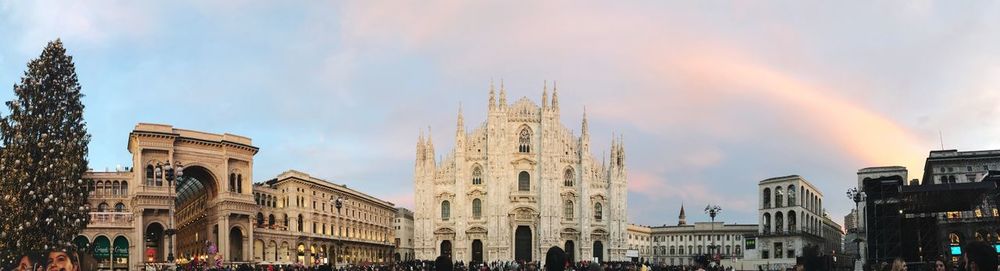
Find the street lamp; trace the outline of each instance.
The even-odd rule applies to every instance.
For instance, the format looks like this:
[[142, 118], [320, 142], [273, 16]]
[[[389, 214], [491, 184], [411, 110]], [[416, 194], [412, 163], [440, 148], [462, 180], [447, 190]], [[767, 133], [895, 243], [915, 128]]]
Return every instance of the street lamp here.
[[[157, 177], [163, 177], [167, 180], [168, 192], [172, 198], [175, 191], [173, 187], [174, 181], [182, 177], [184, 167], [180, 162], [176, 161], [172, 166], [169, 160], [164, 163], [157, 163], [155, 170]], [[171, 263], [174, 262], [173, 239], [177, 231], [174, 227], [174, 209], [176, 206], [169, 207], [170, 223], [168, 230], [167, 228], [164, 233], [170, 238], [170, 242], [167, 243], [168, 247], [168, 254], [167, 261]]]
[[714, 220], [717, 215], [723, 211], [721, 207], [717, 205], [707, 205], [705, 208], [705, 213], [709, 214], [711, 218], [712, 223], [711, 224], [711, 233], [713, 234], [708, 237], [713, 241], [709, 247], [709, 251], [712, 256], [714, 261], [714, 251], [716, 247], [715, 243], [715, 239], [713, 238], [715, 234], [714, 229]]
[[862, 261], [862, 266], [864, 257], [861, 253], [861, 243], [865, 241], [860, 236], [862, 232], [859, 223], [861, 213], [860, 212], [860, 202], [865, 198], [865, 193], [857, 188], [853, 187], [847, 190], [846, 195], [849, 199], [853, 200], [856, 204], [855, 214], [856, 214], [854, 221], [855, 223], [855, 231], [856, 237], [853, 241], [856, 245], [856, 247], [858, 258], [857, 260]]
[[333, 263], [335, 269], [338, 262], [338, 253], [340, 248], [342, 244], [343, 237], [345, 232], [341, 230], [339, 223], [342, 218], [341, 214], [341, 210], [344, 204], [347, 200], [339, 196], [335, 199], [331, 199], [331, 202], [337, 210], [337, 219], [335, 219], [335, 226], [337, 230], [338, 236], [341, 240], [335, 240], [335, 247], [332, 252], [333, 256]]

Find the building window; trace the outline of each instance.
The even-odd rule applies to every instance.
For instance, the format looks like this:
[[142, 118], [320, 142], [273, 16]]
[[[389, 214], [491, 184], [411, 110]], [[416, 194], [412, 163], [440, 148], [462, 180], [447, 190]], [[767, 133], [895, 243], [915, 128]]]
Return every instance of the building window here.
[[602, 204], [600, 203], [595, 203], [594, 210], [594, 217], [596, 221], [601, 221], [603, 217], [603, 211]]
[[529, 153], [531, 149], [531, 133], [528, 127], [523, 127], [525, 128], [522, 128], [519, 134], [519, 144], [518, 151], [521, 153]]
[[273, 214], [270, 214], [268, 217], [268, 224], [269, 226], [273, 226], [275, 223], [275, 218]]
[[482, 208], [481, 204], [482, 206], [481, 200], [477, 198], [473, 200], [472, 204], [472, 208], [473, 218], [475, 219], [479, 219], [481, 218]]
[[146, 170], [146, 184], [147, 186], [151, 186], [154, 185], [154, 170], [152, 165], [147, 165]]
[[450, 202], [446, 200], [441, 203], [441, 214], [442, 220], [447, 221], [450, 219]]
[[787, 206], [791, 207], [796, 206], [796, 195], [795, 186], [793, 185], [789, 185], [787, 190], [788, 196], [788, 201]]
[[529, 173], [525, 171], [521, 171], [518, 176], [518, 191], [530, 191], [530, 177]]
[[771, 204], [771, 192], [770, 188], [765, 188], [762, 193], [763, 207], [764, 208], [770, 208]]
[[567, 200], [564, 204], [564, 214], [565, 220], [573, 220], [574, 210], [573, 202], [571, 200]]
[[125, 205], [122, 203], [120, 202], [115, 205], [115, 211], [118, 212], [124, 212], [125, 210]]
[[304, 231], [304, 220], [302, 215], [300, 214], [299, 213], [297, 224], [299, 233]]
[[478, 165], [473, 168], [472, 179], [472, 184], [475, 185], [481, 185], [482, 183], [482, 171], [481, 169]]
[[568, 168], [565, 170], [564, 177], [564, 186], [568, 187], [572, 187], [574, 183], [574, 173], [572, 168]]
[[775, 188], [775, 200], [774, 198], [775, 207], [778, 208], [783, 207], [783, 190], [780, 186]]

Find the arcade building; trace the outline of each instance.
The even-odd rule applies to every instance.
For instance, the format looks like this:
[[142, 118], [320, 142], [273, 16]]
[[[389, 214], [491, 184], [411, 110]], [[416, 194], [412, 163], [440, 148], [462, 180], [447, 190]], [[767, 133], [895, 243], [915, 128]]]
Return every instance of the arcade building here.
[[251, 138], [230, 134], [217, 134], [174, 128], [170, 125], [139, 123], [129, 135], [127, 147], [132, 156], [132, 167], [101, 172], [89, 171], [83, 177], [89, 184], [90, 223], [73, 241], [94, 255], [99, 264], [99, 270], [134, 270], [150, 265], [160, 266], [200, 261], [231, 263], [299, 264], [307, 266], [329, 263], [377, 263], [391, 260], [395, 206], [391, 203], [352, 189], [292, 169], [262, 183], [253, 183], [253, 159], [259, 149], [252, 145]]

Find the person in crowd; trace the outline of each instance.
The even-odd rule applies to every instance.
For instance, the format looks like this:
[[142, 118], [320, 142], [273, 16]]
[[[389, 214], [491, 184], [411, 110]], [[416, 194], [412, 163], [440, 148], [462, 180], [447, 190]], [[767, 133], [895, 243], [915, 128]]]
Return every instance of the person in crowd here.
[[891, 271], [907, 271], [907, 266], [905, 261], [901, 258], [898, 257], [894, 259], [891, 267]]
[[441, 255], [436, 258], [434, 265], [434, 270], [437, 271], [454, 271], [454, 266], [450, 256], [446, 255]]
[[78, 256], [76, 252], [71, 250], [69, 251], [54, 250], [48, 253], [47, 262], [48, 262], [46, 270], [53, 271], [80, 271], [80, 268]]
[[709, 267], [708, 266], [709, 262], [707, 257], [703, 255], [699, 255], [694, 257], [693, 266], [693, 270], [700, 271], [705, 271], [705, 268]]
[[928, 268], [925, 270], [936, 271], [948, 271], [949, 269], [945, 260], [939, 257], [929, 264]]
[[991, 271], [998, 270], [997, 253], [990, 245], [980, 241], [967, 243], [963, 250], [965, 253], [964, 260], [967, 270], [972, 271]]
[[35, 266], [41, 265], [40, 259], [36, 256], [32, 254], [25, 254], [15, 263], [16, 264], [9, 269], [16, 271], [30, 271], [34, 270]]
[[547, 250], [544, 266], [546, 271], [564, 271], [566, 264], [566, 256], [564, 251], [560, 247], [554, 246]]

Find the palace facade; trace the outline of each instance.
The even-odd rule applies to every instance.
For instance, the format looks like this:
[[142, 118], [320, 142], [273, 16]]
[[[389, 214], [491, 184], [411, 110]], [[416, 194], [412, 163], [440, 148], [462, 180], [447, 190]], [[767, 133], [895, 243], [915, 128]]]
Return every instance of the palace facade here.
[[[249, 138], [231, 134], [215, 134], [174, 128], [168, 125], [139, 123], [129, 135], [128, 146], [134, 167], [104, 172], [87, 172], [83, 177], [89, 184], [90, 223], [73, 241], [79, 246], [93, 252], [99, 263], [98, 270], [136, 270], [148, 265], [169, 265], [171, 257], [181, 263], [196, 260], [217, 260], [226, 263], [257, 262], [312, 265], [331, 262], [334, 254], [342, 263], [383, 262], [391, 259], [393, 228], [391, 223], [396, 211], [393, 204], [351, 189], [295, 171], [289, 171], [261, 184], [253, 184], [253, 159], [258, 151]], [[338, 198], [342, 198], [342, 208], [338, 211], [332, 204]]]
[[414, 173], [415, 196], [414, 225], [414, 251], [417, 259], [431, 260], [440, 255], [449, 253], [455, 261], [476, 262], [500, 260], [542, 261], [546, 249], [555, 246], [563, 248], [572, 260], [624, 260], [627, 246], [626, 192], [627, 174], [624, 145], [621, 138], [613, 138], [607, 164], [591, 155], [589, 130], [585, 113], [579, 135], [561, 123], [557, 89], [553, 88], [551, 104], [548, 99], [548, 89], [544, 87], [540, 106], [525, 97], [508, 105], [505, 90], [501, 83], [498, 100], [491, 85], [486, 121], [471, 131], [466, 130], [460, 108], [455, 135], [455, 149], [439, 160], [431, 137], [420, 136], [417, 143]]

